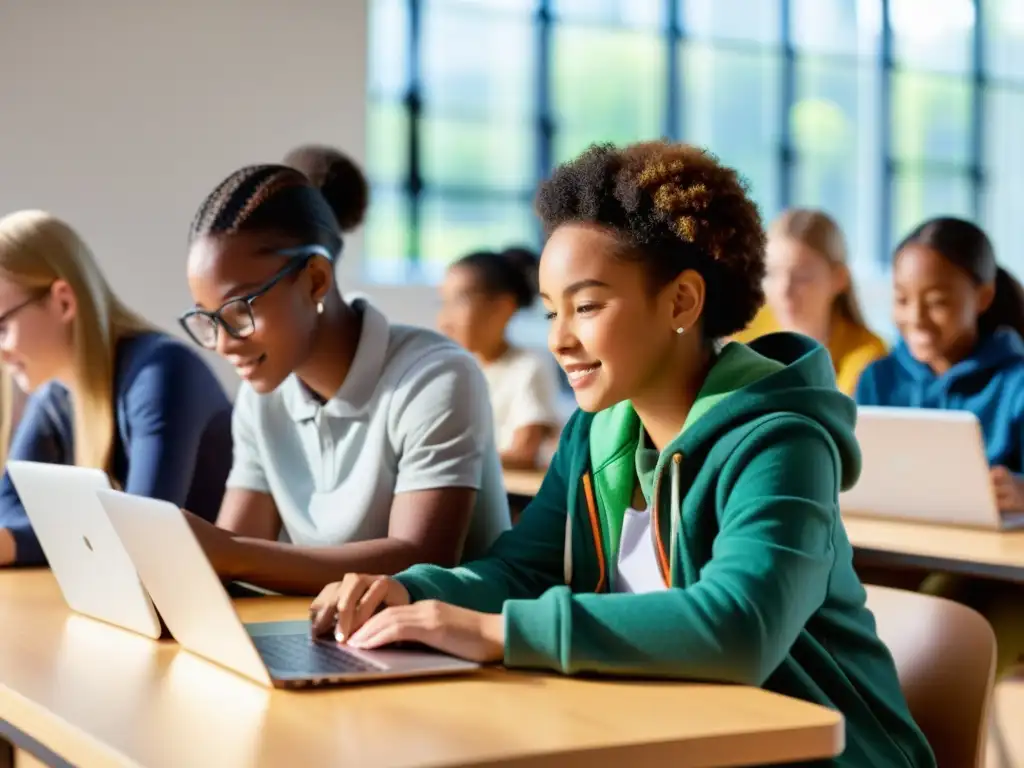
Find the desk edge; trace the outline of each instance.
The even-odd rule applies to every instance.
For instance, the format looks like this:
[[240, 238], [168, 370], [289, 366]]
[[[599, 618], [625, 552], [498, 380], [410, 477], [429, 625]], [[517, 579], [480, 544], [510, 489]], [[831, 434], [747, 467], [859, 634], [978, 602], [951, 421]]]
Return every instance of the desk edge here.
[[[86, 764], [107, 764], [135, 765], [134, 761], [114, 748], [55, 713], [8, 686], [0, 684], [0, 702], [2, 710], [0, 714], [0, 737], [6, 738], [17, 748], [28, 752], [41, 761], [55, 768], [71, 768]], [[72, 744], [68, 745], [75, 754], [70, 760], [40, 739], [46, 736], [34, 734], [9, 719], [12, 712], [25, 712], [31, 730], [54, 730]]]

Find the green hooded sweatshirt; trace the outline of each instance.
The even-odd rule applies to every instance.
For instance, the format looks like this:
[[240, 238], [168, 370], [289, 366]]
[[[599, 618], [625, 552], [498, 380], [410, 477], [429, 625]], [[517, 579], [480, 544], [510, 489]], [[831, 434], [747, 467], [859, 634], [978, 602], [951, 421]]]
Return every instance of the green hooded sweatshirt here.
[[[660, 453], [647, 447], [639, 420], [628, 401], [596, 414], [575, 413], [563, 431], [559, 447], [537, 495], [514, 528], [498, 539], [486, 558], [451, 570], [421, 564], [397, 576], [414, 600], [436, 599], [479, 611], [504, 614], [506, 667], [717, 681], [756, 686], [833, 708], [844, 714], [847, 744], [842, 756], [824, 766], [925, 768], [937, 764], [929, 745], [908, 711], [890, 653], [880, 640], [852, 561], [852, 549], [839, 516], [838, 492], [854, 484], [860, 472], [860, 452], [853, 433], [856, 409], [852, 400], [838, 392], [828, 351], [804, 336], [782, 333], [763, 337], [749, 346], [729, 343], [718, 356], [679, 435]], [[611, 594], [623, 517], [638, 482], [652, 510], [652, 536], [666, 590], [640, 594]]]

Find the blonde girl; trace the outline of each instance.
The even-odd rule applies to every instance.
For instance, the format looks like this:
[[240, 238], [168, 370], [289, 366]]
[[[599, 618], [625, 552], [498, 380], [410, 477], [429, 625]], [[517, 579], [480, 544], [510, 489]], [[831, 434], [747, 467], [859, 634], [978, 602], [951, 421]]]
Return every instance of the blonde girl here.
[[[111, 480], [131, 493], [167, 499], [211, 518], [216, 514], [230, 462], [230, 403], [212, 372], [191, 349], [154, 328], [115, 297], [86, 244], [68, 224], [42, 211], [23, 211], [0, 218], [0, 359], [6, 372], [30, 396], [17, 428], [11, 429], [13, 398], [4, 396], [0, 435], [12, 433], [7, 458], [99, 468], [109, 473]], [[0, 564], [40, 564], [46, 560], [7, 473], [0, 480]]]

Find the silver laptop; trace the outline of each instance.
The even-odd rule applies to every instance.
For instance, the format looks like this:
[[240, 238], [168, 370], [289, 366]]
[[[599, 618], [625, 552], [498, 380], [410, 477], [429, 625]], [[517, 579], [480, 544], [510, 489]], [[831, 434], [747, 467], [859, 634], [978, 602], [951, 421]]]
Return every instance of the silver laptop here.
[[856, 435], [862, 451], [863, 463], [861, 477], [852, 489], [839, 495], [840, 507], [843, 515], [901, 519], [917, 522], [963, 526], [996, 530], [1024, 527], [1024, 514], [1000, 514], [994, 494], [979, 421], [971, 412], [961, 411], [860, 406], [857, 413]]
[[6, 465], [7, 470], [66, 602], [73, 611], [156, 639], [162, 636], [161, 621], [139, 578], [133, 563], [96, 496], [96, 491], [110, 487], [107, 475], [100, 470], [54, 464], [11, 460]]
[[95, 493], [134, 563], [143, 582], [175, 639], [186, 649], [260, 683], [283, 688], [460, 673], [478, 669], [481, 665], [431, 651], [388, 649], [364, 652], [339, 644], [332, 638], [311, 637], [309, 620], [242, 624], [229, 596], [179, 508], [167, 502], [104, 489]]

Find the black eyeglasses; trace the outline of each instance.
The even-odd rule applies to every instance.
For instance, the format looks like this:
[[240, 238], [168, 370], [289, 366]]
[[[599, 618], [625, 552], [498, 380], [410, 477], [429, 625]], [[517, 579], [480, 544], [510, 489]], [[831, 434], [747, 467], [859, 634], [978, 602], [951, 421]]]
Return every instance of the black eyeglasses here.
[[0, 314], [0, 338], [6, 331], [6, 324], [14, 315], [30, 305], [45, 297], [50, 291], [50, 287], [39, 290], [31, 296], [20, 303]]
[[282, 280], [301, 271], [314, 256], [322, 256], [330, 261], [332, 255], [321, 245], [309, 245], [275, 251], [275, 255], [287, 256], [295, 258], [258, 289], [245, 296], [229, 300], [216, 310], [211, 311], [194, 308], [184, 313], [179, 319], [179, 323], [194, 342], [207, 349], [216, 349], [219, 330], [221, 326], [232, 338], [245, 339], [255, 332], [255, 319], [252, 307], [254, 301], [267, 293]]

